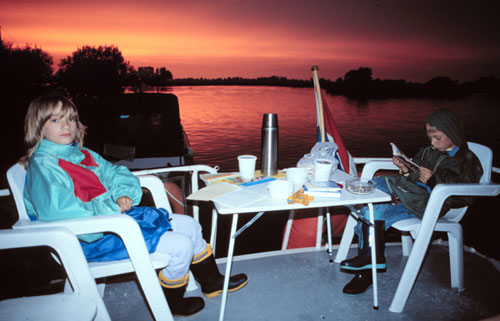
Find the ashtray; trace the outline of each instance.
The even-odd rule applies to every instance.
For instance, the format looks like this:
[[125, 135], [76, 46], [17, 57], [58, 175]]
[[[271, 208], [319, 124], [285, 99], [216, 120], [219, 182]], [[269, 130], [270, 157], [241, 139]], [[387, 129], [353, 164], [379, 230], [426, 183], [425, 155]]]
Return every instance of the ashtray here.
[[376, 184], [373, 180], [358, 178], [351, 178], [353, 179], [348, 179], [346, 182], [346, 190], [354, 194], [365, 195], [373, 193], [375, 190]]

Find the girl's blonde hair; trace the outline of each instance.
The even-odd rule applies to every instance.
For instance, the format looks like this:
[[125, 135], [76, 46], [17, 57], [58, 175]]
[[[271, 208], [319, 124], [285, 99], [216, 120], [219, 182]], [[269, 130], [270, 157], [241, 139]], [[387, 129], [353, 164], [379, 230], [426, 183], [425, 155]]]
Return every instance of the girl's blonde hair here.
[[43, 129], [48, 120], [57, 113], [64, 115], [68, 114], [76, 120], [77, 128], [77, 133], [75, 138], [75, 142], [80, 143], [80, 149], [83, 145], [86, 127], [80, 121], [78, 111], [74, 103], [64, 96], [57, 94], [51, 94], [35, 98], [30, 104], [25, 119], [25, 136], [24, 141], [27, 148], [27, 154], [21, 158], [20, 162], [26, 166], [27, 162], [32, 155], [37, 144], [43, 140]]

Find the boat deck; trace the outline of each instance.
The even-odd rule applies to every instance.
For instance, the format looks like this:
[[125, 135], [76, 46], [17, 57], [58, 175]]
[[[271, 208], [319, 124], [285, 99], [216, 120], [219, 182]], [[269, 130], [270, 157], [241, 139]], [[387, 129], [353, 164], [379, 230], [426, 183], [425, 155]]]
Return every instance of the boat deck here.
[[[241, 290], [228, 295], [225, 319], [231, 321], [264, 320], [274, 321], [355, 320], [480, 320], [484, 318], [500, 315], [500, 271], [487, 259], [466, 251], [464, 255], [464, 267], [465, 289], [462, 293], [450, 287], [449, 257], [447, 246], [433, 244], [426, 258], [413, 290], [402, 313], [393, 313], [388, 311], [407, 258], [402, 256], [399, 244], [389, 244], [386, 248], [387, 272], [378, 275], [379, 300], [379, 309], [374, 311], [372, 288], [357, 296], [347, 296], [342, 293], [343, 287], [353, 276], [339, 271], [338, 263], [329, 263], [328, 256], [324, 250], [308, 249], [289, 251], [285, 254], [279, 251], [238, 256], [233, 259], [233, 274], [243, 272], [249, 276], [249, 284]], [[134, 279], [133, 274], [112, 280], [106, 287], [104, 299], [113, 320], [153, 320]], [[218, 320], [221, 300], [220, 296], [210, 299], [204, 298], [206, 305], [204, 310], [188, 318], [175, 317], [176, 320]], [[188, 297], [201, 295], [200, 289], [186, 293]], [[225, 263], [219, 263], [219, 269], [224, 272]], [[350, 255], [356, 252], [351, 250]]]

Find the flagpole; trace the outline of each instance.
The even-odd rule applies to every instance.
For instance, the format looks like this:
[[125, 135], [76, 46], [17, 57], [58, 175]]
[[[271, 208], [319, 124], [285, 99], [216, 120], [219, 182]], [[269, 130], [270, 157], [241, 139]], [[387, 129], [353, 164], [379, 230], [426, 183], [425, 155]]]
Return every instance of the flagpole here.
[[320, 87], [318, 73], [319, 67], [317, 66], [312, 66], [311, 69], [313, 72], [313, 82], [316, 95], [316, 101], [318, 110], [318, 114], [320, 126], [320, 134], [321, 142], [325, 142], [326, 141], [325, 136], [325, 128], [324, 124], [323, 107], [321, 93], [321, 89]]

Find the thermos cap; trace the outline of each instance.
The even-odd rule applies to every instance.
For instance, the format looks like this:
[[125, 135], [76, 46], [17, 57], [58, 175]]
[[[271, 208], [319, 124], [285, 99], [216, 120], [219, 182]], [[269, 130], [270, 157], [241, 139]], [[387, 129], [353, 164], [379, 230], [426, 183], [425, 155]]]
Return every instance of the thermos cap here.
[[268, 113], [263, 115], [263, 119], [262, 128], [278, 128], [278, 114], [270, 113]]

